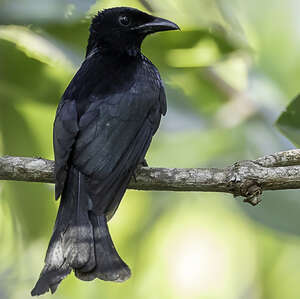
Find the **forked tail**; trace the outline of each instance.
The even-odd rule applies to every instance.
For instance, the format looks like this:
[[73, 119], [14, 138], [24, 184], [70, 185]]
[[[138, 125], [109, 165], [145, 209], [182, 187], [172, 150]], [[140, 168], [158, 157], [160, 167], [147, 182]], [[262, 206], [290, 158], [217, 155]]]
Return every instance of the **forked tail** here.
[[120, 282], [127, 280], [130, 276], [130, 269], [117, 253], [111, 238], [107, 224], [107, 220], [105, 215], [96, 215], [92, 210], [92, 203], [86, 190], [86, 184], [83, 176], [79, 171], [72, 167], [69, 172], [68, 179], [65, 190], [62, 195], [54, 229], [48, 248], [45, 260], [45, 265], [35, 286], [31, 293], [32, 296], [40, 295], [49, 291], [55, 292], [60, 282], [73, 270], [78, 278], [82, 280], [92, 280], [96, 278], [104, 280]]

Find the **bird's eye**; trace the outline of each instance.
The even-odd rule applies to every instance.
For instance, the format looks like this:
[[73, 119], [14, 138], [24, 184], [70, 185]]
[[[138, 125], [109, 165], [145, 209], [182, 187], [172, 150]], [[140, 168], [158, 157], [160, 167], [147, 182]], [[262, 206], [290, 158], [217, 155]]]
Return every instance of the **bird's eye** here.
[[128, 26], [130, 24], [130, 20], [127, 16], [123, 15], [124, 16], [120, 16], [119, 19], [119, 23], [124, 26]]

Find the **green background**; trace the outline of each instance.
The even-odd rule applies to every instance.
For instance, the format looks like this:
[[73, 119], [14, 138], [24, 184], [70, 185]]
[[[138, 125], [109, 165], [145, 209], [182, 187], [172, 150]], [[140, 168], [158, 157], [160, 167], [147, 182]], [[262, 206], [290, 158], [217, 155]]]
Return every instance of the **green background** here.
[[[53, 158], [52, 141], [52, 126], [56, 107], [63, 92], [84, 57], [90, 19], [99, 9], [115, 6], [132, 6], [172, 20], [180, 26], [183, 31], [162, 33], [148, 37], [143, 44], [143, 51], [159, 69], [166, 85], [169, 109], [147, 155], [149, 166], [166, 167], [222, 167], [244, 159], [253, 159], [266, 154], [289, 149], [300, 144], [300, 99], [295, 97], [300, 89], [300, 40], [299, 1], [291, 0], [163, 0], [144, 1], [14, 0], [0, 0], [0, 155], [8, 155]], [[270, 299], [300, 299], [300, 206], [299, 191], [264, 192], [262, 204], [253, 208], [228, 195], [212, 193], [190, 193], [128, 191], [110, 225], [111, 233], [120, 254], [130, 266], [133, 274], [130, 280], [122, 284], [99, 281], [83, 282], [75, 279], [73, 274], [63, 281], [58, 290], [51, 298], [128, 298]], [[16, 182], [0, 182], [0, 299], [28, 298], [42, 268], [44, 257], [53, 226], [58, 203], [54, 201], [53, 185]], [[278, 118], [277, 129], [274, 124]]]

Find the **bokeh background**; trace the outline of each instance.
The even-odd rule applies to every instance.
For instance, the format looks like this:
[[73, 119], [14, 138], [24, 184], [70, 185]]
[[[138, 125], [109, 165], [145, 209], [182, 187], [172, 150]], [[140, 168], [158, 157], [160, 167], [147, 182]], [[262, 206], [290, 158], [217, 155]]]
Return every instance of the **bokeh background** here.
[[[52, 141], [52, 126], [56, 107], [63, 92], [84, 57], [90, 19], [99, 9], [115, 6], [132, 6], [172, 20], [181, 26], [182, 31], [162, 33], [148, 37], [143, 45], [143, 51], [159, 68], [167, 89], [169, 111], [146, 157], [150, 166], [167, 167], [222, 167], [243, 159], [251, 159], [278, 151], [295, 147], [273, 124], [300, 89], [300, 4], [299, 0], [154, 0], [150, 1], [78, 0], [0, 0], [0, 155], [8, 155], [53, 158]], [[51, 298], [113, 298], [232, 299], [300, 299], [300, 191], [264, 192], [262, 204], [253, 208], [226, 194], [208, 193], [141, 192], [128, 191], [110, 225], [111, 233], [120, 254], [131, 267], [133, 275], [129, 281], [119, 284], [100, 281], [82, 282], [70, 275]], [[24, 299], [28, 298], [42, 268], [58, 205], [54, 200], [53, 185], [16, 182], [0, 182], [0, 298]], [[294, 124], [299, 124], [299, 110], [290, 112]], [[285, 125], [281, 131], [288, 132], [289, 117], [285, 117]], [[300, 134], [294, 127], [293, 135], [297, 140]]]

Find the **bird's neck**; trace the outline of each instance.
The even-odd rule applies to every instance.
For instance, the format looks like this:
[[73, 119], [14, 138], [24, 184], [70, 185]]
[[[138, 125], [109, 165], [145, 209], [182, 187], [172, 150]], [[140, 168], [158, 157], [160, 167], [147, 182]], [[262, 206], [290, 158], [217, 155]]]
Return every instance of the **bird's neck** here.
[[122, 56], [126, 55], [131, 56], [140, 56], [141, 54], [141, 42], [131, 43], [130, 44], [122, 43], [122, 41], [120, 41], [116, 44], [112, 44], [107, 42], [104, 40], [99, 40], [95, 39], [91, 36], [90, 36], [86, 52], [86, 58], [92, 55], [96, 52], [100, 52], [103, 56]]

